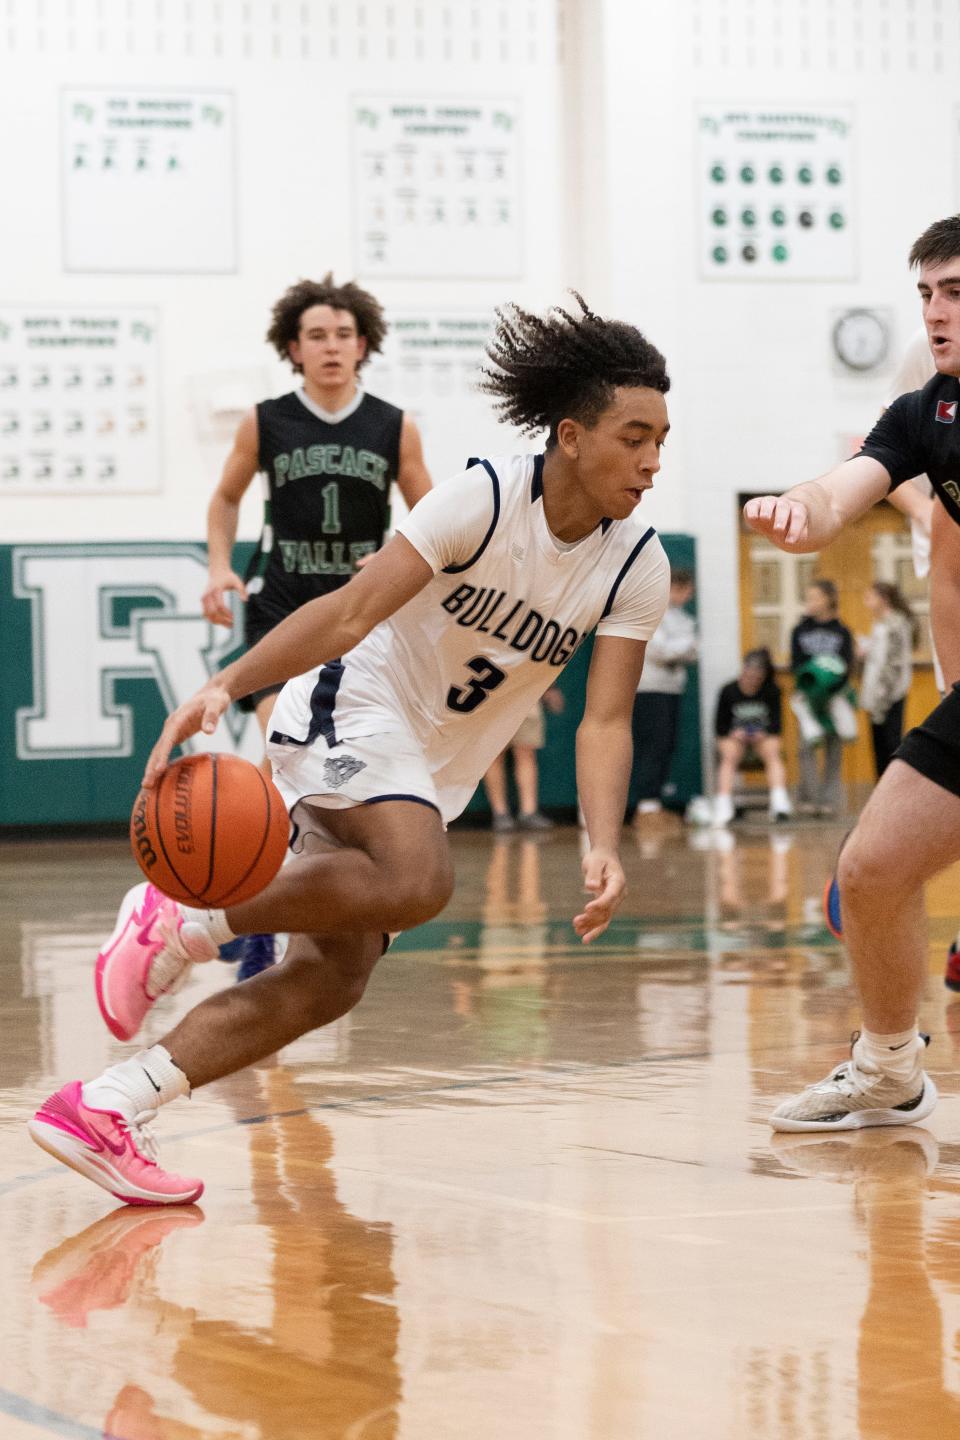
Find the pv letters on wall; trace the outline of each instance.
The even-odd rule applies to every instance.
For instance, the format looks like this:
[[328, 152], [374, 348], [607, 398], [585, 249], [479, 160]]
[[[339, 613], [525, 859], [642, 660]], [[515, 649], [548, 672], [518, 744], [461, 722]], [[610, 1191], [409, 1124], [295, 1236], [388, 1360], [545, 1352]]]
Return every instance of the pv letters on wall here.
[[[156, 735], [139, 733], [135, 707], [117, 700], [116, 687], [121, 679], [149, 679], [156, 685], [166, 711], [174, 709], [204, 683], [239, 640], [239, 633], [214, 628], [201, 613], [200, 599], [208, 571], [205, 549], [198, 544], [173, 542], [152, 544], [15, 546], [12, 555], [13, 596], [29, 603], [29, 649], [17, 646], [23, 663], [32, 669], [31, 704], [18, 706], [14, 715], [16, 756], [19, 761], [128, 757], [152, 744]], [[258, 760], [262, 743], [254, 718], [232, 710], [213, 736], [199, 736], [188, 743], [188, 750], [220, 749]]]

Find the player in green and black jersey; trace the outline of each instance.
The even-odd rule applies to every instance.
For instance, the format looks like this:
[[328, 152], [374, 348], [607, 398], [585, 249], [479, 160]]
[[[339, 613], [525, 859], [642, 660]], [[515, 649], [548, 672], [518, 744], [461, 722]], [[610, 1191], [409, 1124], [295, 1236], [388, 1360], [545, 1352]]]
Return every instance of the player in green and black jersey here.
[[[381, 346], [387, 328], [376, 298], [354, 284], [335, 285], [329, 273], [321, 282], [299, 281], [275, 305], [267, 338], [302, 377], [301, 387], [283, 396], [261, 402], [243, 418], [208, 511], [209, 580], [203, 599], [204, 614], [215, 624], [233, 624], [225, 592], [235, 589], [245, 601], [245, 639], [250, 646], [300, 605], [345, 583], [366, 557], [381, 547], [388, 522], [390, 486], [395, 480], [406, 503], [411, 508], [430, 487], [417, 426], [403, 411], [364, 391], [359, 379], [360, 368]], [[230, 567], [240, 501], [258, 471], [265, 479], [264, 523], [258, 547], [243, 579]], [[279, 686], [243, 701], [245, 709], [255, 709], [264, 733]]]
[[[380, 349], [387, 328], [379, 301], [352, 282], [338, 286], [329, 272], [321, 282], [302, 280], [290, 287], [274, 306], [267, 339], [302, 378], [302, 385], [288, 394], [259, 403], [242, 420], [208, 511], [209, 580], [203, 598], [204, 613], [213, 624], [233, 625], [226, 592], [234, 589], [245, 602], [245, 638], [249, 648], [303, 603], [342, 586], [370, 554], [381, 548], [388, 523], [390, 489], [394, 480], [410, 509], [431, 487], [417, 427], [400, 409], [364, 391], [358, 376], [365, 361]], [[258, 547], [243, 579], [231, 568], [241, 499], [258, 471], [265, 481], [264, 521]], [[249, 936], [244, 939], [240, 978], [246, 978], [273, 961], [273, 937]], [[243, 709], [254, 710], [265, 735], [280, 684], [241, 700]]]

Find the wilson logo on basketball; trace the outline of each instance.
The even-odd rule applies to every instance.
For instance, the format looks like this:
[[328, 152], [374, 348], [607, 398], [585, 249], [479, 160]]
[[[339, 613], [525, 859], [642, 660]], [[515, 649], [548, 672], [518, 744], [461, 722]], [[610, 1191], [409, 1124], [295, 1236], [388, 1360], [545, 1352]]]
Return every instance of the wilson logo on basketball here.
[[949, 401], [941, 400], [937, 402], [936, 421], [951, 424], [955, 422], [959, 401]]
[[162, 893], [187, 905], [204, 905], [218, 908], [248, 900], [265, 888], [277, 873], [286, 854], [290, 828], [286, 809], [277, 788], [250, 762], [236, 756], [216, 752], [185, 756], [168, 764], [153, 787], [138, 794], [131, 817], [130, 837], [133, 853], [144, 873]]
[[191, 822], [191, 789], [193, 772], [185, 767], [177, 773], [174, 801], [174, 821], [177, 851], [182, 854], [192, 855], [194, 851]]
[[149, 837], [146, 816], [147, 795], [142, 789], [137, 798], [131, 818], [131, 828], [133, 844], [142, 869], [147, 873], [156, 864], [157, 856]]

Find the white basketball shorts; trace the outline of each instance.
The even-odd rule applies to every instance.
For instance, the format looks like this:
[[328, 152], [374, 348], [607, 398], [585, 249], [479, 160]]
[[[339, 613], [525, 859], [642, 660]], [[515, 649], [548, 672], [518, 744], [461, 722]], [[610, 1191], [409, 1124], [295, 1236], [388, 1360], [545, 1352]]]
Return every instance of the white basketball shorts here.
[[267, 746], [275, 783], [290, 813], [301, 800], [323, 808], [348, 808], [391, 801], [405, 801], [427, 805], [439, 812], [441, 808], [436, 788], [421, 751], [411, 736], [393, 732], [342, 741], [330, 748], [322, 737], [308, 746], [270, 740]]

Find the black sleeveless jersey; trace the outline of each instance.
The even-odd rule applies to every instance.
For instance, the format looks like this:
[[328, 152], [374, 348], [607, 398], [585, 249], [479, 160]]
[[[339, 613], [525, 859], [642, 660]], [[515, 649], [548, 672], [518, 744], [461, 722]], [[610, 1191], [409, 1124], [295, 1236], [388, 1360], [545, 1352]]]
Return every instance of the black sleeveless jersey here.
[[317, 416], [296, 392], [257, 404], [260, 467], [267, 479], [263, 532], [246, 574], [248, 589], [247, 630], [255, 639], [306, 601], [340, 587], [355, 573], [357, 559], [380, 548], [388, 522], [390, 485], [398, 473], [402, 410], [366, 393], [353, 413], [333, 424]]
[[922, 389], [899, 396], [881, 416], [867, 437], [859, 453], [875, 459], [890, 473], [891, 489], [925, 472], [949, 516], [960, 525], [960, 382], [956, 377], [937, 373]]

